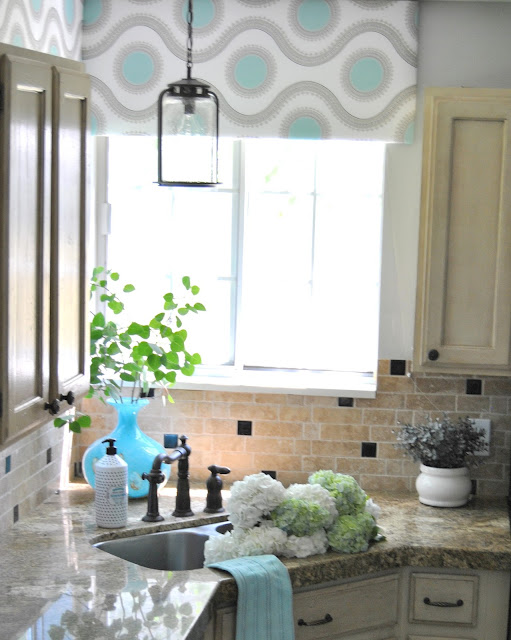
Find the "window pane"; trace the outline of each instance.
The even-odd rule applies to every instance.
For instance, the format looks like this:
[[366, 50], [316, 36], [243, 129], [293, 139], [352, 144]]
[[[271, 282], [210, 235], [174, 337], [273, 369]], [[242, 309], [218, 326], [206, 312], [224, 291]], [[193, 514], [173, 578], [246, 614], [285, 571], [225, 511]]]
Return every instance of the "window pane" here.
[[[236, 303], [236, 256], [237, 226], [233, 203], [238, 196], [225, 188], [169, 188], [156, 185], [157, 148], [155, 140], [150, 138], [116, 137], [109, 140], [109, 198], [112, 208], [111, 232], [108, 245], [108, 267], [120, 272], [123, 283], [130, 282], [136, 286], [136, 292], [126, 296], [126, 309], [131, 318], [144, 323], [161, 310], [162, 295], [170, 290], [177, 294], [184, 290], [180, 284], [183, 276], [187, 275], [202, 289], [194, 300], [206, 305], [207, 312], [187, 315], [185, 324], [190, 333], [189, 348], [200, 353], [204, 361], [210, 364], [232, 363], [234, 358], [234, 311]], [[227, 176], [227, 185], [232, 185], [232, 141], [224, 141], [221, 147], [223, 151], [223, 176]]]

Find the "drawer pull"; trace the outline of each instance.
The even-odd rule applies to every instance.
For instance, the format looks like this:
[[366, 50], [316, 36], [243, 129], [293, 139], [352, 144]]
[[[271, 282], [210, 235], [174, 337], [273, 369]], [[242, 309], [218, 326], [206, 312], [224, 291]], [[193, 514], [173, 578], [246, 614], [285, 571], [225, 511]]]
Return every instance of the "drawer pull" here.
[[300, 626], [316, 626], [326, 624], [332, 621], [333, 621], [333, 619], [331, 615], [327, 613], [323, 619], [307, 622], [302, 619], [299, 619], [297, 623]]
[[436, 601], [432, 601], [427, 597], [425, 597], [423, 601], [426, 605], [438, 607], [460, 607], [464, 605], [463, 600], [459, 599], [455, 603], [451, 602]]

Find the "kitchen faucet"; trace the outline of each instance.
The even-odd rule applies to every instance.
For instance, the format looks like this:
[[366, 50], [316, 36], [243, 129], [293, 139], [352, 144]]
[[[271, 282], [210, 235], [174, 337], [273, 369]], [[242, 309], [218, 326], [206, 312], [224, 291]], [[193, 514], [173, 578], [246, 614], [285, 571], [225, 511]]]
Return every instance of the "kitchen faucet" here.
[[158, 454], [154, 459], [151, 472], [142, 474], [142, 479], [147, 479], [150, 483], [148, 498], [148, 510], [142, 521], [157, 522], [165, 519], [160, 515], [158, 505], [158, 494], [157, 496], [158, 485], [164, 481], [165, 477], [161, 469], [161, 464], [171, 464], [178, 459], [178, 472], [176, 502], [175, 509], [172, 514], [174, 517], [185, 517], [194, 515], [190, 507], [189, 478], [189, 457], [191, 453], [191, 448], [187, 443], [187, 436], [183, 435], [178, 439], [181, 441], [181, 446], [177, 447], [171, 454]]

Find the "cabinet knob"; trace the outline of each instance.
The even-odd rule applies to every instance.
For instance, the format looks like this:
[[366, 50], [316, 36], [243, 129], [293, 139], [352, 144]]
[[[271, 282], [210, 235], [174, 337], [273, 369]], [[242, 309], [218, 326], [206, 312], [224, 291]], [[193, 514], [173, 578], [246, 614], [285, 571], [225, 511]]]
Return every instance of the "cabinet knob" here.
[[48, 411], [49, 411], [50, 415], [57, 415], [60, 409], [59, 401], [55, 398], [50, 402], [45, 403], [44, 409]]
[[431, 349], [428, 353], [428, 359], [431, 361], [436, 361], [439, 357], [440, 354], [439, 354], [438, 350], [434, 349]]
[[73, 392], [69, 391], [66, 395], [60, 394], [60, 401], [67, 401], [68, 405], [73, 405], [75, 401], [75, 396]]

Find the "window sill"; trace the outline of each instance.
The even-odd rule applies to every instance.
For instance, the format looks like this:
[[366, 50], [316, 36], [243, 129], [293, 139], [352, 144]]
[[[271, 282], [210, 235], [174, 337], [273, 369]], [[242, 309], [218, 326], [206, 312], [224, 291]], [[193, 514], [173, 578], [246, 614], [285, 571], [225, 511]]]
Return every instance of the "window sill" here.
[[207, 373], [197, 370], [193, 376], [185, 380], [181, 378], [173, 388], [177, 389], [263, 393], [345, 397], [374, 398], [376, 394], [376, 377], [370, 374], [299, 371], [249, 370], [231, 370], [227, 373], [216, 371]]

